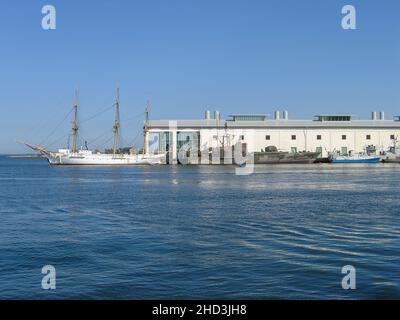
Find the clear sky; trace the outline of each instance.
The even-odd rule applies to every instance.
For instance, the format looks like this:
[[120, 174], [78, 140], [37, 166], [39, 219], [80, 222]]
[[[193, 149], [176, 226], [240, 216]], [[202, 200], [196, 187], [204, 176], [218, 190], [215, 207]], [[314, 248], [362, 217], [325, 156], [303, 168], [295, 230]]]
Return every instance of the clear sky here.
[[[80, 92], [80, 118], [85, 119], [113, 104], [117, 82], [121, 89], [121, 118], [130, 120], [123, 124], [123, 140], [130, 145], [141, 129], [146, 98], [152, 101], [152, 119], [178, 119], [203, 117], [204, 109], [219, 110], [223, 118], [232, 113], [260, 113], [273, 114], [274, 110], [288, 110], [290, 118], [310, 118], [317, 113], [347, 113], [368, 119], [371, 111], [385, 110], [387, 118], [400, 114], [400, 1], [394, 0], [270, 0], [170, 0], [94, 1], [54, 0], [42, 1], [2, 0], [0, 11], [0, 131], [0, 153], [24, 152], [24, 148], [14, 142], [18, 139], [48, 145], [53, 143], [53, 148], [65, 147], [71, 119], [61, 124], [55, 133], [51, 134], [72, 107], [74, 90], [79, 84]], [[89, 142], [103, 133], [105, 142], [112, 134], [113, 111], [109, 110], [97, 118], [82, 124], [82, 134]], [[41, 7], [47, 4], [53, 4], [57, 11], [57, 29], [44, 31], [41, 26]], [[341, 29], [342, 5], [353, 4], [357, 11], [357, 30], [345, 30]]]

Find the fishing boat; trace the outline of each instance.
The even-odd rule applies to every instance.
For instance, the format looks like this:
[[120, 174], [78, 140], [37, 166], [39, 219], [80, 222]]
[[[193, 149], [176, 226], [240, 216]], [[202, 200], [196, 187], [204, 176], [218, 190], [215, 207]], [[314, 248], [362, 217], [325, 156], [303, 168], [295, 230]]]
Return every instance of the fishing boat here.
[[[49, 164], [54, 165], [131, 165], [154, 164], [164, 164], [165, 154], [150, 154], [146, 149], [147, 143], [144, 144], [145, 147], [142, 154], [132, 154], [120, 153], [120, 149], [118, 147], [118, 136], [120, 127], [119, 110], [119, 89], [117, 89], [117, 96], [115, 106], [115, 117], [113, 129], [113, 144], [112, 153], [102, 153], [98, 151], [93, 152], [93, 151], [83, 148], [79, 149], [77, 145], [79, 128], [78, 121], [78, 103], [77, 94], [76, 94], [73, 108], [74, 114], [72, 124], [72, 147], [67, 149], [60, 149], [57, 151], [50, 151], [43, 147], [23, 142], [23, 144], [33, 150], [38, 152], [48, 160]], [[148, 120], [149, 104], [146, 108], [145, 135], [145, 140], [147, 136], [146, 131], [148, 124]]]
[[400, 163], [400, 147], [397, 138], [393, 140], [393, 146], [390, 147], [388, 151], [384, 152], [382, 156], [382, 161], [385, 163]]
[[294, 152], [280, 151], [274, 146], [267, 146], [263, 152], [254, 152], [254, 163], [257, 164], [307, 164], [314, 163], [319, 155], [319, 152], [311, 152], [307, 151], [299, 152]]
[[339, 153], [330, 154], [328, 158], [330, 163], [377, 163], [381, 161], [381, 156], [369, 155], [366, 153], [354, 153], [350, 150], [349, 153], [345, 155], [342, 155]]

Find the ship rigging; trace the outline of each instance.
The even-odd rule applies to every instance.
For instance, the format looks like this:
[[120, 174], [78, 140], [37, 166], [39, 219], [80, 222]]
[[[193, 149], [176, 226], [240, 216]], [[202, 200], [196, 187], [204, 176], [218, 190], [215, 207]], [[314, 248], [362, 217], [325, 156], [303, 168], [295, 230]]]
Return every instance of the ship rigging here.
[[[87, 141], [85, 141], [85, 149], [78, 149], [78, 136], [80, 127], [78, 121], [78, 93], [76, 90], [73, 108], [73, 117], [71, 129], [72, 140], [72, 144], [71, 148], [64, 149], [60, 149], [56, 152], [50, 151], [44, 147], [33, 145], [29, 143], [22, 143], [31, 149], [40, 153], [43, 157], [47, 158], [50, 164], [55, 165], [81, 165], [85, 164], [90, 165], [124, 165], [147, 164], [159, 164], [163, 162], [164, 154], [150, 154], [145, 146], [143, 153], [135, 153], [131, 152], [128, 154], [121, 152], [118, 143], [120, 131], [120, 109], [119, 88], [117, 88], [115, 107], [114, 123], [113, 128], [113, 144], [111, 153], [106, 152], [102, 153], [98, 151], [92, 152], [87, 145]], [[148, 122], [149, 102], [146, 107], [146, 116], [145, 127]], [[145, 130], [144, 140], [148, 138]], [[96, 115], [86, 120], [87, 121], [93, 119]], [[147, 145], [145, 140], [144, 146]]]

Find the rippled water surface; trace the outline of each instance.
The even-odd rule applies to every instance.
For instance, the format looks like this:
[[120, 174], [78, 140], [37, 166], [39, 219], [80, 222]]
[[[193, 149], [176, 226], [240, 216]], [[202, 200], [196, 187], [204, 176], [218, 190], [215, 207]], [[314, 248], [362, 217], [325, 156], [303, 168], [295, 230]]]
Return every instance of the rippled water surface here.
[[[13, 159], [0, 156], [0, 298], [29, 298], [38, 299], [57, 298], [130, 299], [153, 298], [349, 298], [400, 298], [400, 165], [299, 165], [257, 166], [254, 174], [247, 176], [234, 175], [235, 168], [230, 166], [49, 167], [44, 159]], [[57, 290], [48, 291], [41, 289], [41, 267], [50, 264], [57, 269]], [[356, 268], [357, 290], [343, 290], [341, 268], [349, 264]]]

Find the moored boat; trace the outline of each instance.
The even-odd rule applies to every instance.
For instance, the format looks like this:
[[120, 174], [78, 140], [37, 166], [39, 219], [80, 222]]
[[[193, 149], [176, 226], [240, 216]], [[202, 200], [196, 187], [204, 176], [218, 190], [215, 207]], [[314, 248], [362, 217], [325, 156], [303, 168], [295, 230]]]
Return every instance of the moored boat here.
[[[76, 97], [73, 109], [74, 113], [72, 124], [72, 147], [67, 149], [60, 149], [57, 151], [50, 151], [43, 147], [34, 145], [27, 143], [23, 143], [29, 148], [38, 152], [44, 157], [48, 159], [49, 164], [54, 165], [129, 165], [152, 164], [160, 164], [165, 163], [165, 154], [150, 154], [146, 148], [146, 143], [142, 154], [138, 153], [121, 153], [118, 147], [118, 137], [120, 125], [119, 114], [119, 89], [117, 89], [117, 97], [115, 105], [115, 117], [113, 129], [114, 137], [113, 147], [111, 153], [102, 153], [98, 151], [94, 152], [87, 149], [78, 149], [77, 147], [78, 131], [79, 129], [77, 117], [78, 109], [77, 94]], [[146, 138], [146, 133], [148, 118], [148, 110], [149, 106], [147, 106], [146, 111], [145, 136]]]
[[356, 153], [356, 154], [351, 151], [346, 155], [341, 155], [338, 153], [332, 154], [328, 157], [330, 163], [379, 163], [381, 160], [381, 156], [369, 155], [366, 153]]
[[64, 150], [62, 149], [57, 152], [50, 152], [48, 156], [46, 156], [50, 164], [55, 165], [118, 165], [151, 164], [159, 164], [163, 163], [164, 155], [136, 154], [115, 154], [94, 153], [89, 150], [80, 150], [75, 153], [71, 153], [69, 149]]
[[254, 164], [292, 164], [296, 163], [301, 164], [305, 164], [314, 163], [320, 154], [319, 152], [311, 152], [307, 151], [299, 152], [294, 152], [280, 151], [274, 146], [267, 146], [263, 152], [254, 152]]
[[396, 138], [393, 143], [393, 146], [390, 147], [388, 151], [383, 153], [382, 156], [382, 161], [385, 163], [400, 163], [400, 147]]

